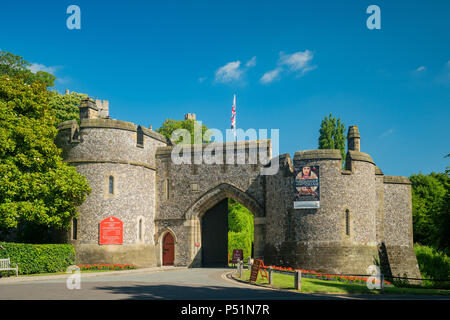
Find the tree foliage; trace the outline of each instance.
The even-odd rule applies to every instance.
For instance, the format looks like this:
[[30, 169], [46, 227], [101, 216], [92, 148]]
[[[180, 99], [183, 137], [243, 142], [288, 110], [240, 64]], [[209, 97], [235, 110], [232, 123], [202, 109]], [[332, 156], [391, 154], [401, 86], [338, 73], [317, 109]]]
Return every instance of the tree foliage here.
[[338, 149], [341, 151], [342, 159], [344, 160], [346, 156], [345, 147], [346, 138], [345, 129], [345, 125], [341, 122], [340, 117], [336, 120], [330, 112], [329, 117], [326, 117], [322, 120], [321, 125], [319, 132], [319, 149]]
[[242, 249], [244, 254], [244, 259], [251, 256], [252, 244], [254, 241], [254, 228], [253, 215], [246, 207], [235, 201], [229, 198], [228, 203], [228, 250], [231, 257], [232, 255], [233, 249]]
[[77, 173], [75, 169], [62, 161], [61, 152], [53, 142], [57, 132], [55, 126], [57, 118], [49, 103], [51, 93], [46, 89], [46, 85], [39, 81], [29, 83], [20, 75], [16, 77], [0, 76], [0, 227], [7, 228], [16, 228], [20, 223], [29, 222], [56, 228], [69, 228], [71, 218], [76, 217], [76, 206], [80, 205], [90, 191], [89, 185], [84, 177]]
[[[195, 129], [199, 131], [199, 133], [201, 129], [201, 143], [206, 143], [210, 142], [210, 137], [207, 133], [208, 129], [206, 125], [202, 125], [200, 129], [199, 123], [192, 119], [180, 120], [166, 119], [160, 128], [156, 129], [156, 133], [157, 132], [161, 134], [170, 139], [171, 139], [174, 132], [179, 129], [183, 129], [187, 130], [190, 134], [191, 139], [190, 144], [194, 144], [194, 131]], [[180, 137], [174, 141], [175, 144], [184, 143], [182, 137]]]
[[414, 241], [423, 245], [432, 246], [441, 250], [448, 252], [450, 241], [450, 222], [449, 199], [449, 191], [450, 179], [448, 173], [433, 173], [426, 175], [419, 173], [409, 177], [412, 184], [413, 229]]
[[39, 82], [43, 83], [46, 87], [50, 87], [54, 86], [55, 76], [49, 73], [43, 71], [39, 71], [34, 73], [28, 68], [32, 65], [27, 61], [26, 61], [21, 57], [5, 51], [0, 51], [0, 75], [6, 75], [12, 77], [19, 77], [23, 79], [24, 83], [31, 84], [35, 82]]
[[82, 99], [87, 97], [87, 95], [74, 92], [67, 94], [60, 94], [57, 91], [51, 92], [49, 103], [52, 109], [54, 110], [56, 118], [56, 125], [64, 121], [73, 120], [79, 121], [79, 110], [78, 106], [80, 105]]

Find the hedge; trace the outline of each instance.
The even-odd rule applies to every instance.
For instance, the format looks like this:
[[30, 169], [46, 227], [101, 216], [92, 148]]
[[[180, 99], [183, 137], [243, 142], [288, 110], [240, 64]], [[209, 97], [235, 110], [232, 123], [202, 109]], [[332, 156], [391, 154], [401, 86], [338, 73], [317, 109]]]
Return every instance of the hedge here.
[[73, 245], [67, 244], [36, 244], [10, 243], [0, 242], [0, 245], [7, 250], [0, 249], [0, 258], [9, 258], [14, 267], [16, 263], [19, 265], [19, 274], [51, 273], [54, 272], [64, 272], [68, 266], [75, 264], [75, 251]]
[[231, 261], [233, 254], [233, 249], [242, 249], [243, 251], [244, 260], [245, 262], [249, 256], [250, 258], [251, 254], [252, 240], [250, 234], [243, 232], [235, 233], [237, 232], [228, 232], [228, 250], [229, 256]]
[[[449, 279], [450, 273], [450, 257], [446, 255], [446, 254], [431, 247], [417, 244], [414, 244], [414, 249], [417, 259], [422, 278], [429, 279], [436, 279], [440, 280]], [[423, 281], [424, 286], [437, 287], [450, 287], [450, 281], [444, 281], [446, 282], [438, 281], [427, 281]]]

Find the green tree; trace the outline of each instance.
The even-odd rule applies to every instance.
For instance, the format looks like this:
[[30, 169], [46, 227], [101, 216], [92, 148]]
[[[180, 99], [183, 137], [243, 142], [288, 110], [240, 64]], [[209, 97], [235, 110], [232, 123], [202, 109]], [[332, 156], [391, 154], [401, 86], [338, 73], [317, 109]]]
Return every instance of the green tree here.
[[442, 173], [433, 173], [426, 175], [419, 173], [409, 177], [412, 184], [412, 199], [413, 221], [413, 231], [414, 241], [423, 245], [427, 245], [444, 250], [448, 249], [449, 241], [450, 214], [449, 211], [449, 178], [448, 174]]
[[49, 103], [51, 108], [54, 110], [56, 118], [57, 119], [56, 124], [69, 120], [77, 120], [79, 123], [79, 110], [78, 106], [80, 105], [82, 99], [87, 97], [87, 95], [74, 92], [67, 94], [60, 94], [56, 91], [51, 92]]
[[[199, 123], [192, 119], [180, 120], [181, 121], [170, 119], [166, 119], [161, 127], [155, 130], [159, 133], [170, 139], [171, 139], [174, 131], [178, 129], [183, 129], [187, 130], [190, 134], [191, 140], [190, 144], [194, 144], [194, 129], [198, 126], [198, 130], [200, 131]], [[206, 143], [210, 142], [210, 135], [206, 134], [208, 129], [206, 125], [201, 126], [202, 139], [201, 143]], [[176, 141], [172, 141], [176, 144], [181, 143], [183, 139], [180, 136]]]
[[49, 105], [50, 93], [42, 82], [27, 83], [20, 75], [16, 77], [0, 76], [0, 228], [15, 228], [21, 223], [29, 222], [56, 228], [69, 228], [71, 218], [76, 217], [76, 207], [81, 204], [90, 191], [89, 185], [84, 177], [77, 173], [75, 169], [62, 161], [61, 152], [53, 142], [58, 130], [54, 127], [57, 120], [54, 112]]
[[228, 251], [231, 257], [232, 255], [233, 249], [242, 249], [244, 254], [244, 259], [251, 256], [252, 245], [254, 241], [254, 228], [253, 215], [246, 207], [235, 201], [231, 199], [228, 199]]
[[29, 69], [30, 63], [26, 61], [21, 57], [5, 51], [0, 51], [0, 75], [6, 75], [12, 77], [21, 77], [26, 84], [30, 84], [34, 82], [40, 82], [44, 83], [46, 87], [50, 87], [54, 86], [55, 76], [49, 73], [43, 71], [39, 71], [34, 73]]
[[342, 159], [344, 160], [346, 156], [345, 147], [346, 138], [345, 129], [345, 125], [341, 121], [339, 117], [337, 120], [330, 113], [329, 117], [325, 117], [323, 121], [322, 119], [321, 126], [319, 132], [319, 138], [318, 149], [338, 149], [341, 151]]

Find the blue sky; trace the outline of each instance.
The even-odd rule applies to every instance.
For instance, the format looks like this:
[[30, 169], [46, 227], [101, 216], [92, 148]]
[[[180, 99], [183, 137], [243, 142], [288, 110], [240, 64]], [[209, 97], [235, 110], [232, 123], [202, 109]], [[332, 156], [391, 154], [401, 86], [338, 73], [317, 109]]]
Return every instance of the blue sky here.
[[[358, 125], [361, 135], [361, 151], [369, 153], [385, 174], [406, 176], [419, 172], [443, 171], [450, 160], [442, 158], [450, 152], [450, 1], [231, 1], [17, 1], [2, 0], [0, 7], [0, 48], [22, 56], [38, 69], [52, 71], [58, 78], [55, 87], [60, 93], [67, 89], [110, 101], [110, 115], [114, 118], [156, 128], [167, 118], [182, 119], [185, 113], [193, 113], [209, 127], [224, 130], [229, 128], [233, 94], [237, 93], [237, 124], [241, 129], [280, 129], [280, 152], [293, 154], [299, 150], [316, 149], [320, 122], [329, 113], [342, 119], [346, 126]], [[66, 26], [67, 6], [77, 4], [81, 10], [81, 30], [69, 30]], [[366, 25], [368, 5], [377, 4], [381, 10], [381, 30], [369, 30]]]

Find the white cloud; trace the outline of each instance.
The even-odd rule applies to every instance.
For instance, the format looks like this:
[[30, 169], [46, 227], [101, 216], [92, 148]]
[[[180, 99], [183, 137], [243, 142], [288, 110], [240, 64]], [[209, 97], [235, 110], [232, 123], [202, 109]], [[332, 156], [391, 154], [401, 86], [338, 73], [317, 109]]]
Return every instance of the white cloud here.
[[42, 71], [53, 74], [61, 67], [57, 66], [52, 66], [48, 67], [42, 64], [34, 63], [27, 67], [31, 72], [35, 73], [39, 71]]
[[380, 138], [384, 138], [394, 133], [395, 129], [393, 128], [391, 128], [387, 130], [382, 133], [379, 137]]
[[282, 51], [280, 54], [279, 64], [282, 65], [287, 65], [290, 71], [302, 71], [302, 73], [304, 73], [309, 70], [304, 71], [307, 69], [311, 70], [311, 67], [309, 65], [310, 61], [313, 59], [313, 55], [311, 51], [307, 50], [304, 51], [300, 51], [292, 54], [284, 54]]
[[204, 77], [200, 77], [199, 79], [198, 77], [198, 82], [201, 83], [202, 83], [208, 78]]
[[420, 66], [414, 71], [417, 72], [421, 72], [426, 70], [426, 67], [424, 66]]
[[260, 79], [260, 83], [266, 84], [278, 79], [281, 77], [282, 73], [289, 72], [293, 72], [297, 73], [297, 76], [302, 76], [307, 72], [312, 70], [318, 67], [310, 64], [314, 56], [312, 52], [308, 50], [304, 50], [306, 51], [301, 51], [290, 54], [285, 54], [282, 52], [280, 52], [280, 57], [278, 61], [279, 67], [273, 70], [266, 72]]
[[253, 56], [250, 60], [246, 62], [246, 67], [254, 67], [256, 64], [256, 56]]
[[241, 61], [235, 61], [234, 62], [230, 62], [223, 66], [218, 69], [215, 74], [215, 81], [218, 82], [229, 82], [233, 81], [240, 80], [243, 73], [243, 69], [242, 71], [240, 68]]
[[282, 68], [277, 68], [275, 69], [267, 72], [260, 78], [260, 82], [264, 84], [270, 83], [271, 82], [279, 78], [279, 76], [282, 70]]

